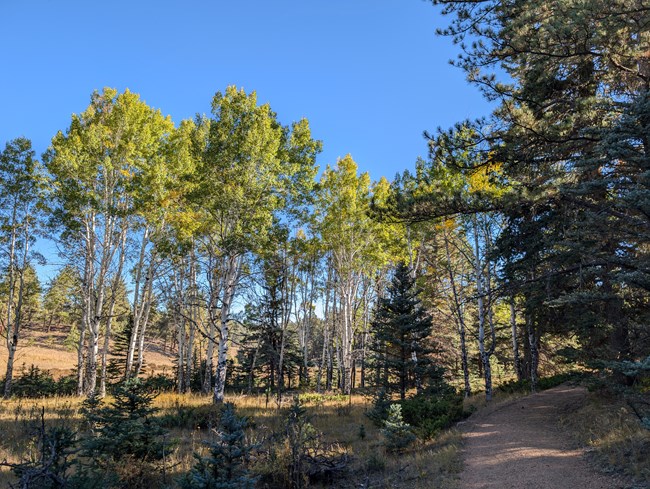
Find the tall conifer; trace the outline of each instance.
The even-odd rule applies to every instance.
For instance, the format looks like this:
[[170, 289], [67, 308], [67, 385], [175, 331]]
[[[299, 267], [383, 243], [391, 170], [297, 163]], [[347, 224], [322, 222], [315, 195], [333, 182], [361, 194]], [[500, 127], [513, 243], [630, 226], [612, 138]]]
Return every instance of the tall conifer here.
[[406, 264], [401, 262], [397, 267], [390, 285], [385, 296], [379, 300], [372, 326], [375, 336], [374, 352], [380, 373], [379, 383], [388, 391], [398, 391], [402, 400], [405, 398], [407, 389], [414, 385], [420, 390], [430, 361], [427, 356], [431, 351], [427, 343], [432, 330], [432, 320], [424, 309], [418, 296], [419, 292], [416, 286], [414, 277]]

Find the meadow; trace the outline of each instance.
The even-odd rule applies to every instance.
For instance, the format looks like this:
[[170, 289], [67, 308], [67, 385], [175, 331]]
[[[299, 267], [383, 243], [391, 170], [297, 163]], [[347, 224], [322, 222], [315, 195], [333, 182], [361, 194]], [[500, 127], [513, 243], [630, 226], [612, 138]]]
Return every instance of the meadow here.
[[[309, 450], [320, 450], [324, 456], [337, 457], [342, 468], [330, 473], [305, 475], [305, 482], [312, 486], [400, 488], [454, 488], [456, 476], [462, 468], [459, 453], [460, 433], [454, 429], [446, 431], [433, 439], [417, 441], [414, 445], [399, 453], [388, 453], [384, 437], [366, 415], [370, 399], [357, 395], [350, 396], [309, 394], [302, 397], [308, 420], [316, 431], [314, 443]], [[213, 438], [219, 415], [219, 408], [214, 406], [209, 397], [163, 393], [155, 397], [156, 419], [169, 431], [166, 437], [169, 447], [163, 470], [151, 478], [162, 487], [176, 487], [180, 477], [189, 471], [195, 461], [194, 454], [205, 455], [205, 442]], [[3, 434], [0, 460], [11, 463], [37, 459], [41, 448], [32, 436], [42, 422], [49, 426], [67, 426], [77, 430], [83, 429], [82, 399], [74, 397], [53, 397], [38, 399], [14, 399], [0, 402], [0, 430]], [[290, 446], [278, 436], [285, 428], [287, 412], [294, 399], [287, 395], [279, 407], [276, 399], [263, 396], [232, 395], [226, 400], [235, 404], [237, 413], [250, 419], [252, 423], [246, 434], [248, 440], [259, 447], [252, 456], [251, 470], [259, 479], [260, 487], [291, 487], [288, 470], [291, 463]], [[6, 465], [0, 472], [0, 486], [4, 487], [17, 481]], [[103, 402], [111, 403], [111, 397]]]

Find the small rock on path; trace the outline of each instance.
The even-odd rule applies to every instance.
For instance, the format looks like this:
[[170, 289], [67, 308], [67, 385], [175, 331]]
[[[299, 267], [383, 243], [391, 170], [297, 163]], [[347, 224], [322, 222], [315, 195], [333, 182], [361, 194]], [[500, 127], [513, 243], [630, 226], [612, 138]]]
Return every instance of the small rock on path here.
[[463, 453], [465, 466], [460, 479], [460, 488], [467, 489], [617, 489], [626, 488], [625, 484], [613, 477], [599, 472], [585, 461], [583, 450], [571, 448], [569, 440], [558, 425], [559, 416], [580, 406], [587, 394], [584, 388], [563, 385], [514, 401], [509, 402], [488, 413], [478, 413], [470, 418], [462, 427], [464, 444]]

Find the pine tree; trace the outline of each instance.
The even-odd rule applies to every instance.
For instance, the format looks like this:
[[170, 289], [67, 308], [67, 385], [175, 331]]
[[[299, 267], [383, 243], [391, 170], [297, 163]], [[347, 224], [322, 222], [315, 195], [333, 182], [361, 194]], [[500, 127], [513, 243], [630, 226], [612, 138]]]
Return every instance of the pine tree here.
[[301, 489], [306, 486], [306, 471], [308, 463], [310, 449], [316, 453], [316, 446], [319, 438], [319, 434], [311, 423], [306, 410], [300, 401], [299, 397], [295, 396], [294, 401], [288, 412], [286, 423], [286, 437], [290, 453], [289, 478], [292, 489]]
[[[558, 333], [581, 341], [572, 358], [584, 360], [635, 360], [647, 355], [649, 278], [647, 266], [650, 188], [648, 181], [650, 146], [648, 139], [648, 94], [650, 90], [650, 63], [648, 55], [650, 8], [635, 0], [533, 0], [524, 2], [433, 0], [452, 21], [442, 33], [451, 36], [463, 49], [456, 62], [490, 99], [501, 103], [478, 136], [456, 148], [458, 153], [469, 151], [479, 153], [475, 164], [456, 167], [470, 175], [496, 162], [500, 168], [500, 181], [508, 187], [506, 194], [486, 208], [500, 211], [506, 222], [497, 250], [509, 294], [518, 296], [523, 307], [527, 341], [524, 347], [532, 386], [535, 382], [539, 348], [544, 334]], [[416, 207], [406, 199], [411, 219], [428, 220], [459, 214], [472, 214], [487, 209], [430, 193], [430, 200]], [[427, 181], [423, 188], [436, 187], [436, 181]]]
[[373, 323], [375, 360], [381, 375], [378, 383], [389, 393], [398, 390], [401, 399], [405, 399], [407, 389], [414, 384], [420, 392], [430, 361], [427, 356], [431, 351], [427, 344], [432, 328], [432, 321], [422, 306], [414, 279], [407, 265], [401, 262], [396, 269], [391, 283], [385, 296], [379, 300]]
[[403, 450], [412, 444], [417, 439], [411, 428], [402, 418], [402, 407], [398, 404], [391, 404], [389, 410], [388, 418], [384, 423], [384, 428], [380, 431], [386, 439], [386, 447], [388, 451], [394, 452], [398, 452]]
[[245, 431], [250, 425], [249, 419], [235, 415], [235, 406], [231, 403], [225, 403], [223, 407], [220, 421], [215, 440], [207, 443], [209, 454], [204, 457], [194, 454], [197, 461], [186, 478], [181, 481], [181, 486], [186, 489], [251, 489], [255, 487], [256, 478], [250, 474], [247, 467], [251, 454], [256, 447], [247, 443]]
[[153, 416], [157, 410], [152, 405], [154, 396], [148, 392], [145, 385], [138, 379], [130, 379], [117, 386], [114, 395], [114, 400], [109, 406], [103, 406], [95, 396], [90, 397], [85, 406], [85, 415], [90, 435], [83, 439], [80, 462], [79, 481], [95, 481], [102, 487], [147, 487], [152, 481], [155, 474], [163, 471], [166, 456], [170, 451], [169, 443], [165, 439], [166, 432]]

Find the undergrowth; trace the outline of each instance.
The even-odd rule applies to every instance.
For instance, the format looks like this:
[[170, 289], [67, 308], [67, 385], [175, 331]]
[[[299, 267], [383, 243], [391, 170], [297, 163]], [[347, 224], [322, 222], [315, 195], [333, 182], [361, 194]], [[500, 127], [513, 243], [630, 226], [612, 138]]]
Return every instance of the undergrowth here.
[[[347, 488], [366, 487], [406, 489], [422, 487], [453, 488], [456, 476], [461, 468], [458, 450], [460, 435], [453, 431], [444, 431], [431, 440], [418, 440], [401, 453], [391, 453], [381, 432], [365, 415], [370, 406], [365, 396], [303, 395], [299, 398], [305, 417], [313, 426], [313, 433], [302, 441], [288, 421], [292, 398], [280, 407], [274, 403], [267, 406], [265, 396], [228, 396], [227, 400], [235, 405], [237, 415], [250, 419], [252, 423], [246, 430], [247, 442], [260, 448], [251, 455], [250, 472], [269, 489], [286, 487], [293, 481], [308, 480], [310, 487], [334, 487]], [[162, 393], [152, 403], [155, 412], [150, 414], [162, 428], [168, 430], [164, 477], [158, 473], [156, 483], [149, 487], [178, 487], [184, 475], [189, 473], [198, 459], [210, 457], [211, 445], [205, 443], [219, 426], [221, 414], [208, 397]], [[17, 398], [0, 402], [0, 459], [15, 464], [27, 459], [35, 452], [30, 430], [43, 411], [46, 427], [64, 425], [78, 433], [86, 429], [81, 399], [73, 397], [53, 397], [37, 399]], [[18, 482], [7, 467], [0, 469], [0, 488]], [[103, 402], [110, 406], [114, 398], [109, 396]], [[264, 458], [273, 452], [273, 461]], [[275, 474], [264, 478], [265, 472]]]
[[624, 399], [604, 389], [600, 388], [594, 392], [590, 392], [585, 403], [574, 411], [562, 417], [561, 424], [567, 431], [578, 445], [587, 447], [588, 456], [595, 465], [599, 466], [606, 472], [623, 474], [632, 478], [639, 487], [650, 487], [650, 430], [644, 428], [634, 410]]

